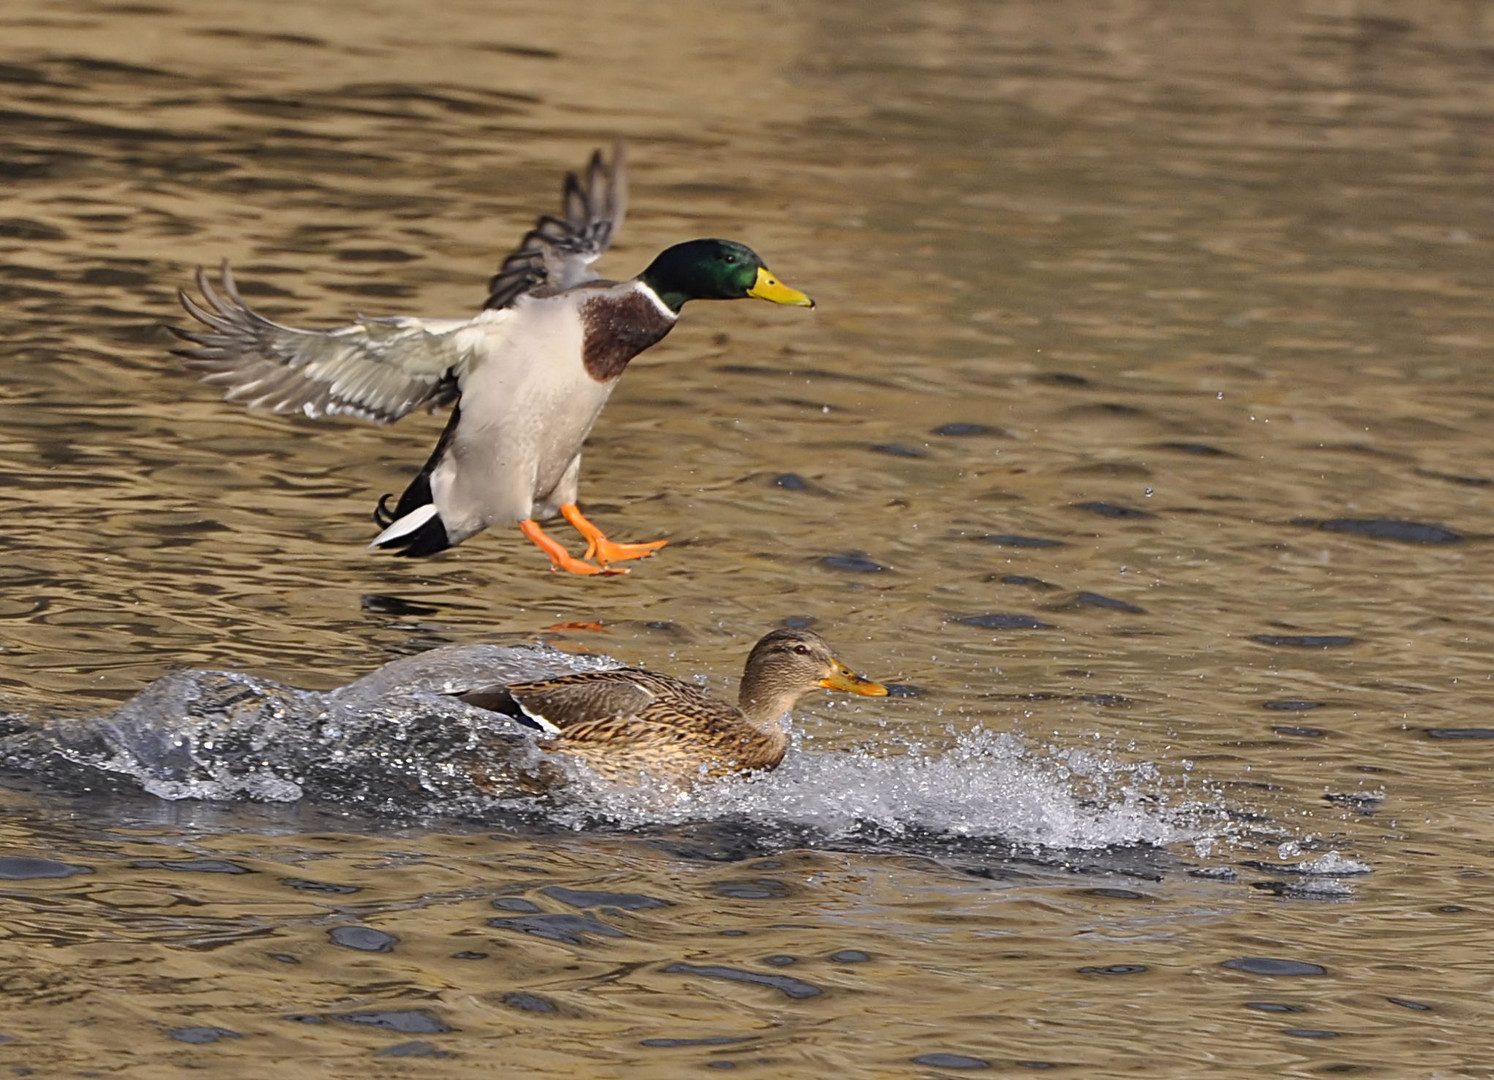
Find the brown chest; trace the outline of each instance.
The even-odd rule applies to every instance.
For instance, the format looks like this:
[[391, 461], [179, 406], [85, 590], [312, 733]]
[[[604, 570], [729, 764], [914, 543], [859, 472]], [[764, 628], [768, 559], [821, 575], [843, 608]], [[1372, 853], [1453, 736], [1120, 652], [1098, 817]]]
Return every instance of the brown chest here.
[[631, 359], [663, 338], [673, 327], [675, 320], [648, 297], [635, 292], [595, 296], [581, 306], [581, 321], [583, 329], [583, 363], [589, 376], [599, 382], [607, 382], [620, 376]]

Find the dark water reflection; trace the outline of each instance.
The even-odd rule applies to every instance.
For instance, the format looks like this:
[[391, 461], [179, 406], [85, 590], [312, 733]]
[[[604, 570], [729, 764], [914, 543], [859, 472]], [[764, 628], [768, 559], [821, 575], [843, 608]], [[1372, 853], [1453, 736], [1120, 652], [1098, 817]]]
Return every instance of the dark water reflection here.
[[[812, 618], [868, 670], [918, 690], [860, 711], [816, 703], [802, 727], [817, 754], [958, 750], [976, 726], [1007, 732], [1051, 772], [1080, 752], [1135, 767], [1137, 810], [1204, 787], [1228, 806], [1233, 829], [1120, 866], [965, 858], [959, 848], [752, 846], [752, 829], [700, 822], [657, 837], [520, 825], [368, 827], [321, 807], [77, 805], [16, 782], [0, 819], [4, 855], [93, 872], [5, 879], [0, 1065], [54, 1072], [256, 1068], [293, 1059], [366, 1074], [373, 1054], [416, 1057], [430, 1075], [669, 1075], [706, 1066], [862, 1075], [1012, 1066], [1189, 1077], [1377, 1070], [1387, 1075], [1463, 1074], [1485, 1067], [1482, 891], [1489, 872], [1488, 766], [1491, 727], [1489, 521], [1494, 14], [1477, 3], [839, 3], [747, 9], [670, 5], [68, 5], [22, 0], [0, 11], [0, 365], [0, 682], [8, 710], [102, 712], [174, 667], [227, 667], [327, 689], [400, 654], [442, 643], [526, 639], [557, 623], [603, 623], [552, 638], [724, 683], [744, 644], [783, 618]], [[703, 307], [629, 375], [594, 434], [581, 495], [618, 534], [673, 536], [664, 555], [615, 582], [559, 581], [516, 537], [490, 536], [417, 566], [363, 554], [373, 498], [399, 488], [428, 451], [442, 418], [413, 417], [395, 429], [306, 423], [231, 409], [174, 368], [161, 328], [193, 266], [231, 256], [247, 295], [273, 315], [316, 325], [372, 314], [470, 312], [495, 262], [591, 148], [619, 135], [634, 147], [633, 210], [607, 271], [630, 274], [666, 243], [699, 233], [741, 236], [822, 304], [810, 320], [752, 305]], [[492, 924], [501, 898], [616, 930], [560, 940]], [[1344, 902], [1281, 868], [1336, 852], [1375, 871], [1338, 877]], [[918, 805], [954, 803], [980, 786], [974, 766], [930, 779]], [[660, 899], [668, 908], [571, 907], [546, 888]], [[1251, 958], [1322, 966], [1312, 979], [1223, 964]], [[386, 954], [337, 945], [335, 931], [399, 939]], [[791, 822], [828, 784], [779, 790]], [[1285, 703], [1312, 703], [1310, 726], [1285, 723]]]

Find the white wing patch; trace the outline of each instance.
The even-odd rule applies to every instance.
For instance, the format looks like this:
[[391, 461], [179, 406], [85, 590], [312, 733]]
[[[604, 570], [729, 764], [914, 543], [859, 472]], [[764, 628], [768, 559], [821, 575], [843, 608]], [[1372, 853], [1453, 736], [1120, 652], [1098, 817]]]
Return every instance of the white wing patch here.
[[516, 702], [522, 713], [531, 720], [546, 734], [553, 736], [562, 734], [562, 730], [556, 725], [541, 714], [528, 708], [521, 702]]

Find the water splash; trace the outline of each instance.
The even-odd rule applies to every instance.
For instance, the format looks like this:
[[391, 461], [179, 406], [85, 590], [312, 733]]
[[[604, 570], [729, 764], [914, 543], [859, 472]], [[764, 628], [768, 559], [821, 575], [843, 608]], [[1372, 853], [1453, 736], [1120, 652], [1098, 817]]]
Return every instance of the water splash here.
[[1128, 763], [1090, 751], [1034, 750], [1015, 735], [976, 730], [955, 736], [952, 745], [937, 750], [914, 745], [897, 754], [875, 745], [837, 752], [807, 749], [798, 738], [783, 764], [774, 772], [716, 782], [689, 792], [662, 791], [656, 787], [620, 787], [580, 778], [567, 792], [566, 802], [551, 811], [551, 818], [576, 828], [590, 827], [600, 818], [620, 827], [730, 819], [758, 824], [806, 827], [831, 842], [875, 834], [892, 841], [913, 837], [992, 838], [1027, 847], [1090, 849], [1139, 844], [1162, 845], [1198, 838], [1214, 805], [1185, 796], [1176, 800], [1156, 768], [1148, 763]]
[[329, 694], [305, 691], [239, 673], [194, 671], [166, 675], [106, 717], [46, 722], [0, 739], [0, 760], [69, 791], [138, 790], [168, 800], [293, 802], [305, 798], [402, 816], [458, 815], [487, 821], [516, 815], [564, 828], [623, 828], [731, 821], [756, 827], [798, 830], [827, 843], [873, 838], [900, 849], [907, 840], [990, 840], [1030, 848], [1091, 850], [1131, 845], [1162, 845], [1208, 837], [1210, 803], [1193, 795], [1186, 776], [1168, 779], [1152, 764], [1127, 762], [1111, 751], [1030, 746], [1017, 736], [978, 729], [952, 735], [944, 746], [874, 743], [846, 751], [820, 751], [799, 731], [785, 763], [775, 772], [705, 784], [690, 793], [646, 783], [636, 787], [603, 784], [574, 762], [562, 767], [569, 783], [555, 786], [556, 760], [535, 748], [535, 731], [450, 696], [474, 687], [615, 665], [608, 657], [578, 657], [544, 646], [457, 646], [400, 659]]

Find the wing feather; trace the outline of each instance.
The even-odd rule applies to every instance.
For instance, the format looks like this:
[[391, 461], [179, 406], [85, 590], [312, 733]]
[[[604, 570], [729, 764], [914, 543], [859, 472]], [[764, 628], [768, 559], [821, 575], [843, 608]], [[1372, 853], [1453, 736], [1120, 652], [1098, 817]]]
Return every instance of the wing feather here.
[[183, 291], [178, 294], [183, 307], [203, 328], [168, 328], [191, 346], [175, 350], [208, 384], [225, 388], [224, 399], [283, 413], [298, 413], [311, 417], [346, 415], [388, 424], [424, 404], [434, 408], [455, 400], [465, 364], [484, 336], [483, 324], [495, 321], [495, 313], [487, 312], [473, 319], [425, 321], [413, 318], [363, 319], [353, 325], [320, 331], [301, 330], [275, 323], [251, 309], [239, 294], [227, 261], [221, 266], [221, 294], [200, 267], [195, 277], [202, 301]]
[[599, 277], [590, 267], [603, 254], [622, 225], [627, 203], [627, 172], [624, 145], [620, 140], [614, 146], [611, 164], [605, 163], [600, 150], [593, 153], [583, 180], [574, 173], [568, 173], [563, 186], [562, 217], [543, 215], [504, 262], [489, 284], [490, 294], [484, 306], [489, 309], [507, 308], [517, 297], [543, 287], [556, 292]]
[[654, 700], [655, 695], [636, 678], [637, 672], [624, 669], [621, 675], [606, 671], [583, 672], [534, 683], [509, 685], [508, 691], [523, 710], [532, 717], [541, 718], [558, 730], [568, 734], [573, 726], [590, 724], [615, 717], [634, 717]]

